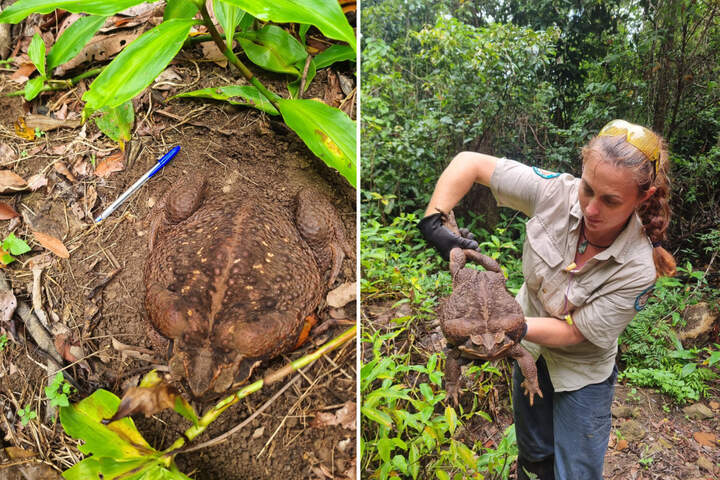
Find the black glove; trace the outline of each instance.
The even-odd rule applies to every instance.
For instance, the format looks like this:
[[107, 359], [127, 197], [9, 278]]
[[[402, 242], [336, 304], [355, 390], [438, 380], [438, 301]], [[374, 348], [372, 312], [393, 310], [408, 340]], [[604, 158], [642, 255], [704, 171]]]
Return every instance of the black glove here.
[[473, 240], [473, 236], [469, 232], [463, 236], [456, 235], [443, 225], [443, 213], [436, 213], [425, 217], [417, 224], [424, 238], [432, 245], [436, 248], [444, 259], [448, 261], [450, 251], [456, 247], [473, 250], [478, 248], [478, 243]]

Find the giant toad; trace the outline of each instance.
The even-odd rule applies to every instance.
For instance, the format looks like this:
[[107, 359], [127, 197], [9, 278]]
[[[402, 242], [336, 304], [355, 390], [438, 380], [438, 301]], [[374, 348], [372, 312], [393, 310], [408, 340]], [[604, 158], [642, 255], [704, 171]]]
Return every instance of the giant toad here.
[[150, 251], [144, 270], [145, 306], [152, 324], [162, 335], [173, 340], [173, 353], [169, 363], [173, 378], [185, 378], [193, 395], [199, 398], [209, 391], [224, 392], [236, 382], [246, 380], [260, 360], [271, 358], [293, 349], [297, 343], [306, 318], [316, 309], [328, 288], [336, 279], [345, 255], [353, 256], [342, 222], [328, 200], [314, 192], [303, 190], [296, 195], [294, 208], [245, 196], [207, 198], [205, 182], [197, 179], [189, 179], [174, 185], [151, 213]]
[[[521, 308], [506, 288], [505, 279], [496, 261], [474, 250], [455, 248], [450, 251], [450, 270], [452, 277], [452, 294], [443, 301], [440, 311], [440, 324], [448, 344], [445, 378], [447, 392], [457, 406], [461, 364], [476, 359], [488, 361], [510, 356], [517, 360], [525, 379], [523, 386], [532, 406], [535, 393], [542, 397], [538, 384], [536, 367], [532, 356], [519, 342], [525, 330], [525, 318]], [[447, 227], [458, 233], [452, 211], [445, 223]], [[487, 270], [481, 271], [465, 267], [467, 260], [480, 264]]]

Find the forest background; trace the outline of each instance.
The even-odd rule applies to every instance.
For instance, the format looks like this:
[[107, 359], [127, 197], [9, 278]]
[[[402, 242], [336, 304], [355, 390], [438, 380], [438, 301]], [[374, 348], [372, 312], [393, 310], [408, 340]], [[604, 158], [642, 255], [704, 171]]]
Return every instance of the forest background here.
[[[580, 174], [579, 149], [607, 122], [618, 117], [650, 127], [665, 136], [671, 150], [673, 218], [665, 247], [675, 255], [680, 268], [676, 278], [659, 281], [652, 298], [620, 339], [621, 382], [657, 388], [667, 396], [669, 409], [706, 398], [718, 398], [718, 322], [700, 342], [682, 344], [675, 332], [684, 327], [686, 307], [701, 304], [717, 315], [718, 279], [716, 259], [720, 246], [720, 2], [679, 0], [510, 0], [470, 1], [364, 0], [362, 6], [362, 280], [363, 306], [362, 397], [362, 468], [369, 478], [386, 478], [395, 474], [416, 478], [469, 478], [481, 474], [508, 478], [514, 453], [512, 428], [490, 447], [476, 444], [477, 436], [459, 437], [455, 431], [481, 417], [487, 422], [497, 419], [507, 392], [507, 365], [473, 367], [474, 383], [458, 410], [449, 407], [442, 384], [443, 355], [437, 347], [436, 301], [450, 290], [446, 263], [423, 241], [416, 227], [441, 171], [455, 154], [466, 149], [511, 158], [549, 170]], [[524, 217], [510, 210], [498, 209], [487, 189], [477, 185], [456, 209], [460, 221], [479, 237], [482, 251], [498, 259], [506, 271], [511, 292], [522, 284], [519, 258], [524, 237]]]

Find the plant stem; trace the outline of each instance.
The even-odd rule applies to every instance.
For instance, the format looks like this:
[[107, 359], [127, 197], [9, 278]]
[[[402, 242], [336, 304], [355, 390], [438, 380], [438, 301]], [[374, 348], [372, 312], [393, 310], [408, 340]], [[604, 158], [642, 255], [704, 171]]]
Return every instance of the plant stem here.
[[[69, 89], [73, 87], [81, 80], [90, 77], [98, 75], [102, 72], [105, 67], [98, 67], [84, 72], [68, 80], [48, 80], [49, 84], [42, 87], [41, 92]], [[24, 89], [5, 94], [5, 96], [11, 97], [24, 95]]]
[[192, 440], [205, 431], [210, 424], [217, 419], [219, 415], [229, 407], [250, 394], [259, 390], [264, 386], [280, 380], [293, 372], [310, 364], [329, 352], [355, 337], [357, 326], [353, 326], [312, 353], [304, 356], [268, 375], [264, 378], [246, 386], [237, 392], [223, 399], [200, 418], [197, 424], [187, 429], [182, 437], [178, 438], [170, 447], [163, 451], [165, 456], [170, 457], [188, 441]]
[[281, 97], [267, 89], [241, 61], [227, 45], [220, 35], [212, 21], [205, 3], [203, 3], [200, 10], [203, 18], [203, 21], [209, 32], [213, 40], [224, 55], [230, 62], [239, 69], [243, 76], [261, 92], [276, 109], [279, 113], [281, 111], [277, 102]]

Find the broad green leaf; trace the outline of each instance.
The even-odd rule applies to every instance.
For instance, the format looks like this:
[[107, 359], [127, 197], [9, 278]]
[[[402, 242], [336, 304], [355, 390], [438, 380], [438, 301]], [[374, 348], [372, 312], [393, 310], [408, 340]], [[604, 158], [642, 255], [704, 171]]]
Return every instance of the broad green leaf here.
[[306, 35], [311, 25], [305, 24], [301, 24], [298, 31], [298, 34], [303, 45], [306, 45]]
[[8, 265], [16, 260], [16, 259], [9, 254], [5, 252], [0, 257], [0, 262], [5, 265]]
[[458, 424], [458, 420], [457, 415], [453, 407], [448, 406], [445, 410], [445, 417], [448, 424], [451, 435], [453, 434]]
[[64, 429], [72, 438], [85, 440], [85, 444], [78, 448], [85, 454], [91, 453], [103, 457], [109, 457], [119, 460], [124, 459], [128, 461], [140, 457], [145, 457], [157, 453], [145, 440], [137, 430], [131, 418], [127, 417], [107, 425], [101, 423], [102, 419], [110, 418], [117, 410], [121, 400], [112, 393], [105, 390], [99, 389], [88, 397], [75, 404], [60, 409], [60, 419]]
[[38, 95], [42, 89], [44, 79], [41, 77], [32, 77], [25, 85], [25, 100], [29, 101], [38, 96]]
[[408, 465], [407, 461], [405, 457], [401, 455], [395, 455], [392, 462], [395, 467], [402, 473], [406, 475], [407, 475], [408, 471]]
[[393, 422], [389, 415], [379, 410], [372, 408], [364, 407], [364, 405], [361, 409], [362, 414], [366, 416], [369, 419], [384, 426], [389, 429], [392, 428]]
[[443, 470], [440, 470], [439, 468], [435, 470], [436, 475], [439, 480], [450, 480], [450, 478], [448, 474]]
[[306, 58], [308, 54], [300, 43], [286, 31], [276, 25], [267, 25], [258, 31], [240, 32], [236, 38], [250, 60], [258, 66], [271, 71], [296, 75], [301, 75], [295, 65]]
[[57, 9], [66, 10], [73, 13], [87, 13], [93, 15], [109, 16], [138, 4], [143, 3], [143, 0], [115, 0], [111, 1], [103, 0], [19, 0], [10, 6], [0, 14], [0, 23], [18, 23], [32, 13], [49, 13]]
[[[296, 80], [288, 84], [288, 89], [290, 93], [292, 98], [298, 98], [298, 91], [300, 87], [300, 83], [302, 82], [302, 73], [304, 70], [306, 60], [302, 60], [296, 64], [296, 67], [301, 73]], [[317, 70], [313, 59], [312, 58], [308, 66], [303, 93], [308, 89], [310, 85], [316, 74]]]
[[476, 463], [476, 457], [474, 453], [463, 443], [455, 440], [451, 440], [452, 444], [451, 445], [455, 447], [457, 453], [464, 463], [466, 465], [470, 467], [474, 467]]
[[134, 97], [150, 84], [165, 68], [181, 48], [191, 27], [197, 22], [192, 19], [170, 19], [145, 33], [131, 43], [111, 62], [93, 82], [88, 91], [82, 96], [86, 103], [82, 117], [87, 118], [92, 112], [106, 106], [115, 107]]
[[116, 142], [122, 144], [130, 140], [131, 136], [131, 132], [134, 122], [134, 113], [132, 101], [129, 100], [124, 103], [116, 107], [105, 107], [99, 110], [104, 113], [99, 117], [95, 119], [95, 123], [102, 132]]
[[228, 3], [222, 0], [213, 0], [213, 10], [218, 21], [224, 32], [226, 40], [226, 44], [228, 48], [232, 48], [233, 38], [237, 26], [238, 26], [245, 16], [245, 12], [236, 6]]
[[63, 32], [52, 47], [47, 57], [47, 68], [51, 71], [56, 67], [68, 61], [76, 56], [104, 23], [107, 17], [101, 16], [85, 16], [78, 19]]
[[212, 87], [184, 93], [173, 96], [170, 99], [181, 97], [188, 97], [207, 98], [226, 101], [234, 105], [249, 106], [273, 115], [278, 115], [279, 113], [265, 97], [253, 86], [230, 85], [222, 87]]
[[167, 20], [177, 18], [187, 19], [192, 18], [195, 16], [199, 9], [198, 5], [195, 2], [186, 0], [168, 0], [164, 9], [163, 20]]
[[413, 479], [417, 479], [419, 472], [420, 465], [419, 464], [419, 460], [420, 456], [419, 451], [416, 445], [412, 444], [410, 447], [408, 455], [408, 460], [409, 466], [408, 464], [409, 471]]
[[354, 62], [356, 59], [356, 54], [353, 49], [346, 45], [336, 45], [331, 46], [313, 58], [317, 69], [321, 69], [329, 66], [337, 62], [350, 60]]
[[261, 0], [225, 0], [226, 2], [237, 6], [262, 21], [270, 21], [278, 23], [298, 23], [315, 25], [326, 37], [346, 41], [352, 48], [356, 50], [356, 39], [355, 34], [342, 11], [337, 0], [277, 0], [273, 1]]
[[316, 156], [320, 158], [329, 166], [338, 170], [340, 174], [344, 176], [352, 186], [356, 187], [356, 124], [344, 112], [315, 100], [291, 99], [280, 99], [278, 103], [282, 115], [287, 125], [294, 130]]
[[5, 239], [2, 244], [2, 248], [9, 252], [13, 255], [20, 255], [29, 252], [31, 249], [27, 243], [21, 239], [17, 238], [14, 233], [10, 233]]
[[180, 395], [177, 395], [175, 399], [174, 405], [173, 409], [179, 414], [190, 421], [196, 426], [200, 422], [194, 409], [187, 400]]
[[683, 378], [689, 375], [694, 372], [697, 368], [697, 364], [695, 363], [688, 363], [683, 366], [683, 367], [680, 374], [681, 378]]
[[46, 50], [44, 42], [39, 34], [35, 33], [28, 48], [28, 56], [37, 69], [41, 76], [44, 78], [46, 77], [46, 67], [45, 69], [46, 61], [45, 54]]

